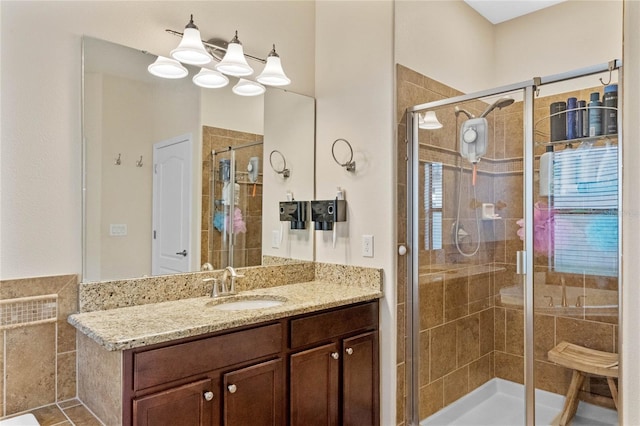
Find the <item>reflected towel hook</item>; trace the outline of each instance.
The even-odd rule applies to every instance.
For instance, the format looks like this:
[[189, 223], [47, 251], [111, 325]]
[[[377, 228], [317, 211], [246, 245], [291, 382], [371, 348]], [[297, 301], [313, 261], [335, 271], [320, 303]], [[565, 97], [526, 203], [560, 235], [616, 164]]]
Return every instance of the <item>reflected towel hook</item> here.
[[141, 155], [139, 160], [136, 161], [136, 167], [142, 167], [143, 165], [143, 156]]
[[114, 163], [114, 164], [119, 166], [120, 164], [121, 166], [121, 153], [119, 153], [117, 158]]
[[[347, 171], [351, 172], [355, 172], [356, 168], [356, 164], [353, 160], [353, 150], [349, 142], [345, 139], [339, 138], [334, 141], [332, 145], [332, 154], [334, 161], [342, 167], [345, 167]], [[350, 159], [344, 163], [340, 163], [337, 159], [335, 155], [334, 148], [335, 150], [335, 144], [340, 141], [343, 141], [348, 147], [350, 151]]]
[[[270, 154], [269, 161], [270, 159], [270, 164], [275, 173], [282, 174], [284, 178], [288, 178], [290, 175], [290, 170], [286, 168], [286, 160], [284, 156], [281, 152], [277, 150], [273, 150]], [[274, 167], [272, 158], [275, 153], [277, 153], [282, 159], [282, 168], [283, 169], [279, 170]]]
[[612, 73], [615, 68], [616, 61], [614, 60], [613, 60], [608, 63], [609, 78], [608, 82], [605, 83], [602, 78], [599, 78], [600, 83], [605, 86], [610, 84], [612, 80]]

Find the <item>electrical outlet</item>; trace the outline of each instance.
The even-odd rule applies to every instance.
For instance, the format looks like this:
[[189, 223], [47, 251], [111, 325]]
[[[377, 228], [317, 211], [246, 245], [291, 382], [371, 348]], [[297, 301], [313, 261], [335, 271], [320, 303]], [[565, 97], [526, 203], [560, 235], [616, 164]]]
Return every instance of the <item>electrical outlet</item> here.
[[363, 235], [362, 238], [362, 256], [365, 257], [373, 257], [374, 255], [374, 239], [373, 235]]
[[272, 248], [279, 248], [280, 244], [280, 231], [276, 230], [273, 230], [272, 233]]

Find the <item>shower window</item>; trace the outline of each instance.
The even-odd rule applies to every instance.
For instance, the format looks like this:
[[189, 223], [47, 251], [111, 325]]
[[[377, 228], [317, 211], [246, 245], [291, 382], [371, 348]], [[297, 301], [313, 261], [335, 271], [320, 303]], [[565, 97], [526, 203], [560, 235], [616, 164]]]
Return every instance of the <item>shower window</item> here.
[[617, 276], [618, 270], [617, 256], [618, 242], [618, 206], [617, 146], [594, 146], [589, 142], [583, 142], [578, 149], [565, 149], [554, 154], [553, 169], [553, 252], [555, 272], [581, 273], [608, 276]]
[[443, 217], [443, 167], [442, 163], [426, 163], [424, 166], [425, 179], [424, 208], [426, 217], [425, 222], [425, 250], [431, 250], [442, 249], [442, 243], [443, 227], [442, 223]]

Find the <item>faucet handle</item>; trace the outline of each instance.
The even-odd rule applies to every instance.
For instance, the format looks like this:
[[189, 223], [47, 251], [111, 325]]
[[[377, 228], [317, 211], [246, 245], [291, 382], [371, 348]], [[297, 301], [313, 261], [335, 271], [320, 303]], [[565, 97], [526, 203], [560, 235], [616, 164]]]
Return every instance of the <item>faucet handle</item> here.
[[211, 297], [217, 297], [219, 296], [218, 283], [218, 279], [216, 278], [206, 278], [208, 279], [203, 279], [203, 282], [206, 282], [213, 281], [213, 285], [211, 295]]
[[544, 298], [548, 298], [549, 300], [549, 302], [548, 307], [552, 307], [554, 306], [553, 301], [553, 297], [551, 296], [544, 296]]
[[579, 295], [577, 298], [575, 307], [582, 307], [583, 305], [581, 301], [581, 298], [585, 298], [588, 296], [583, 295]]

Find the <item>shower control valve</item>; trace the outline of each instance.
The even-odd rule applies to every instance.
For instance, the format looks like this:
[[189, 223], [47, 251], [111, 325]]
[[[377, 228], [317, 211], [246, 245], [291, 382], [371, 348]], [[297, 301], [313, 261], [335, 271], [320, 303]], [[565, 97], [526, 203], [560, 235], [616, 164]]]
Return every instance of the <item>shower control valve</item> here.
[[464, 131], [463, 138], [466, 143], [472, 143], [476, 141], [477, 139], [477, 132], [475, 128], [469, 127], [471, 128], [468, 128]]

